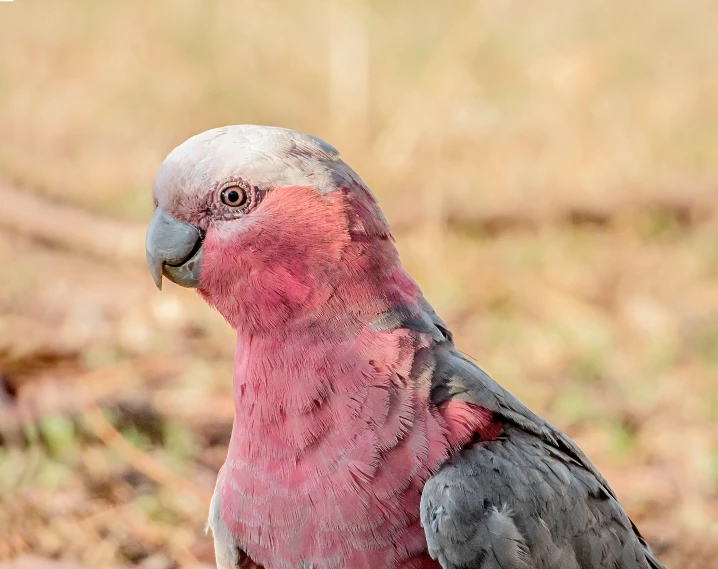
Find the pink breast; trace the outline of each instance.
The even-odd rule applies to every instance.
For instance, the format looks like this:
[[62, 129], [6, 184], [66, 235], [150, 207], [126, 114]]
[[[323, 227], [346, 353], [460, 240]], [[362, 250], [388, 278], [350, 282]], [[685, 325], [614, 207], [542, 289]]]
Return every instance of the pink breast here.
[[[429, 382], [421, 384], [409, 376], [417, 343], [426, 341], [417, 334], [404, 329], [387, 332], [364, 331], [351, 345], [362, 357], [349, 365], [340, 361], [320, 361], [332, 356], [304, 351], [301, 369], [319, 365], [326, 369], [345, 370], [319, 385], [284, 383], [285, 391], [276, 388], [292, 367], [285, 361], [268, 366], [265, 358], [261, 367], [262, 381], [255, 374], [261, 372], [251, 353], [239, 354], [237, 368], [245, 373], [234, 383], [237, 394], [237, 414], [221, 489], [222, 519], [236, 540], [254, 560], [269, 568], [324, 567], [354, 569], [439, 568], [428, 556], [423, 530], [419, 523], [419, 501], [424, 482], [449, 455], [492, 422], [491, 412], [458, 402], [436, 408], [429, 401]], [[348, 346], [338, 346], [334, 356], [349, 353]]]

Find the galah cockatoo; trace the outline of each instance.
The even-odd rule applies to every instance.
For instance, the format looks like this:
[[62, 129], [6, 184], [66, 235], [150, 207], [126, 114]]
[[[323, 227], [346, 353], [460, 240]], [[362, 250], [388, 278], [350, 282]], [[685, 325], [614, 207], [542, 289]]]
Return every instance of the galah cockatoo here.
[[164, 276], [181, 286], [192, 287], [237, 330], [233, 383], [235, 418], [226, 462], [219, 473], [207, 523], [214, 536], [217, 565], [222, 569], [257, 566], [272, 569], [600, 569], [662, 568], [601, 474], [568, 437], [526, 407], [456, 349], [452, 335], [402, 267], [388, 225], [372, 193], [332, 146], [312, 136], [280, 128], [259, 126], [229, 126], [194, 136], [172, 151], [161, 166], [154, 185], [154, 212], [146, 238], [147, 263], [158, 288]]

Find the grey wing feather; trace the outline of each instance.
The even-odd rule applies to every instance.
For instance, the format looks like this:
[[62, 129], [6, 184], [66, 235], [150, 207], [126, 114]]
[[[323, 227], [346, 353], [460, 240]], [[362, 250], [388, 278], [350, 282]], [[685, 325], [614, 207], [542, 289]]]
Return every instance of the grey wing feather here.
[[634, 531], [630, 521], [617, 502], [588, 470], [549, 451], [545, 442], [515, 426], [507, 426], [502, 438], [473, 445], [456, 454], [424, 486], [421, 502], [421, 517], [430, 554], [439, 561], [444, 569], [554, 569], [648, 569], [660, 567]]
[[645, 541], [621, 507], [606, 480], [572, 440], [534, 413], [455, 349], [451, 333], [429, 304], [422, 298], [423, 315], [409, 314], [399, 309], [391, 312], [382, 327], [389, 328], [402, 326], [426, 333], [428, 322], [434, 326], [431, 332], [434, 343], [416, 354], [412, 376], [430, 381], [432, 402], [437, 405], [449, 399], [459, 399], [491, 410], [504, 424], [504, 432], [498, 440], [476, 443], [455, 454], [426, 484], [422, 493], [421, 518], [431, 555], [439, 560], [444, 569], [545, 569], [557, 567], [568, 569], [665, 569], [653, 556]]

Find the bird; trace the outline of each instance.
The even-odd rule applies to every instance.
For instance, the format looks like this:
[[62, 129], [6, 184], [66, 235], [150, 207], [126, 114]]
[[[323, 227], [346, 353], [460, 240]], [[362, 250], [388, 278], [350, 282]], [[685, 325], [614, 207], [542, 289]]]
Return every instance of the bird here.
[[451, 332], [402, 265], [388, 223], [373, 193], [333, 146], [314, 136], [272, 126], [237, 125], [212, 129], [192, 137], [171, 151], [160, 167], [153, 185], [153, 213], [146, 235], [146, 257], [151, 276], [161, 291], [164, 277], [180, 286], [192, 288], [237, 331], [232, 385], [235, 413], [226, 460], [218, 474], [208, 518], [218, 568], [328, 569], [663, 569], [603, 476], [569, 437], [537, 415], [458, 350]]

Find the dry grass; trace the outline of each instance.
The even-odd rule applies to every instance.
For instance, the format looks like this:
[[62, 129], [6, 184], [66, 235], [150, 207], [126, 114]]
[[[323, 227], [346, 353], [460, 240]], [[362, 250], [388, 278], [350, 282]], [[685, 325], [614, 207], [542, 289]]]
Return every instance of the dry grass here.
[[[151, 179], [167, 151], [190, 135], [221, 124], [270, 123], [312, 132], [332, 142], [373, 188], [400, 231], [396, 238], [406, 265], [455, 332], [459, 345], [527, 404], [573, 436], [610, 480], [625, 506], [670, 567], [718, 568], [718, 110], [718, 70], [714, 61], [716, 6], [707, 0], [509, 2], [350, 1], [277, 2], [212, 0], [94, 2], [18, 0], [0, 4], [0, 178], [46, 199], [36, 212], [49, 220], [62, 211], [53, 201], [116, 218], [107, 228], [149, 218]], [[1, 203], [0, 261], [0, 560], [24, 553], [76, 561], [89, 567], [191, 567], [211, 562], [211, 547], [201, 531], [215, 472], [222, 462], [232, 416], [230, 379], [233, 338], [223, 321], [189, 292], [174, 288], [158, 294], [142, 268], [77, 244], [78, 231], [52, 248], [9, 231], [10, 221], [27, 217], [34, 201], [20, 201], [23, 212]], [[649, 207], [668, 195], [691, 208]], [[491, 224], [494, 213], [535, 223]]]

